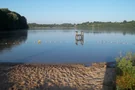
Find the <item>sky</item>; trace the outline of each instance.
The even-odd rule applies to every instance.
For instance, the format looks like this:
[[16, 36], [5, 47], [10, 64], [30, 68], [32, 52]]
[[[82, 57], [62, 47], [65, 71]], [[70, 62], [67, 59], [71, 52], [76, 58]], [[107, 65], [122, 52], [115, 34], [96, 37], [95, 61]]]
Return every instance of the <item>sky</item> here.
[[0, 3], [0, 8], [7, 8], [10, 10], [17, 12], [22, 15], [26, 17], [29, 24], [30, 23], [49, 24], [54, 24], [54, 23], [58, 24], [65, 23], [80, 23], [90, 21], [88, 22], [99, 21], [107, 22], [109, 21], [116, 22], [114, 21], [120, 22], [124, 20], [131, 21], [131, 20], [135, 20], [135, 0], [1, 0]]

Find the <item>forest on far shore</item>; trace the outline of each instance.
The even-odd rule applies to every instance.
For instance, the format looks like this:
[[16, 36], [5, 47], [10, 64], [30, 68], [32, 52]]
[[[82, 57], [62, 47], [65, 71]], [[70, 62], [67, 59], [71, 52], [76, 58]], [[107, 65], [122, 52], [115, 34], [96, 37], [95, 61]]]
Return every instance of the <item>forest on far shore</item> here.
[[94, 29], [92, 28], [97, 29], [109, 29], [113, 28], [118, 29], [135, 29], [135, 21], [134, 20], [130, 21], [123, 20], [125, 21], [121, 22], [102, 22], [98, 21], [90, 22], [86, 22], [78, 24], [67, 23], [59, 24], [43, 24], [31, 23], [27, 24], [29, 25], [29, 28], [70, 28], [85, 29]]

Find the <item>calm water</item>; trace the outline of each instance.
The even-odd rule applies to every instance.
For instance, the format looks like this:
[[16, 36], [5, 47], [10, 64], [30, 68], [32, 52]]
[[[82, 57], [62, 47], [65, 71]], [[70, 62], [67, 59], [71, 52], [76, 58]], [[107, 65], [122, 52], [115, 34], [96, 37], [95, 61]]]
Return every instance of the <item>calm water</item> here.
[[[99, 62], [108, 61], [106, 62], [115, 61], [115, 58], [121, 55], [123, 55], [127, 52], [135, 52], [135, 35], [133, 32], [125, 33], [127, 32], [117, 31], [119, 32], [113, 31], [110, 32], [106, 31], [100, 31], [88, 30], [84, 30], [84, 40], [80, 41], [76, 41], [75, 36], [75, 31], [77, 30], [30, 30], [26, 31], [19, 31], [9, 32], [11, 33], [3, 32], [5, 33], [0, 32], [0, 62], [28, 62], [57, 63], [82, 63]], [[38, 44], [38, 40], [42, 40], [40, 44]]]

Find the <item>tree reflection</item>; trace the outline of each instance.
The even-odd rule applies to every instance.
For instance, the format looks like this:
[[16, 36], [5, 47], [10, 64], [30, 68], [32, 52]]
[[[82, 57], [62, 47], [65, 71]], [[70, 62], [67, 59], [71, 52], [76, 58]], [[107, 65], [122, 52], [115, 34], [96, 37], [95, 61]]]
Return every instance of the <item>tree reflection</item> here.
[[27, 40], [27, 30], [22, 30], [24, 31], [19, 31], [5, 32], [0, 32], [0, 52], [3, 52], [5, 50], [10, 50], [14, 47], [19, 45], [23, 43]]

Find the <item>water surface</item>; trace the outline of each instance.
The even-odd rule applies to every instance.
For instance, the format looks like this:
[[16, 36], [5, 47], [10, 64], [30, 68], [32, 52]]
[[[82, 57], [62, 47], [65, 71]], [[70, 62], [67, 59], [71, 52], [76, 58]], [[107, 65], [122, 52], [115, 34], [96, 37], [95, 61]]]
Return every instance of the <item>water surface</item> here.
[[[8, 33], [10, 32], [0, 32], [0, 62], [22, 62], [27, 63], [31, 62], [48, 63], [81, 63], [102, 62], [106, 62], [115, 61], [115, 58], [119, 56], [123, 55], [127, 52], [135, 52], [135, 34], [132, 32], [128, 32], [128, 33], [120, 31], [103, 31], [97, 30], [99, 31], [91, 30], [27, 30], [29, 31], [23, 30], [25, 31], [15, 31]], [[75, 31], [83, 31], [84, 33], [84, 39], [81, 43], [81, 41], [76, 41], [75, 36]], [[40, 42], [42, 43], [38, 43], [38, 40], [42, 41]]]

